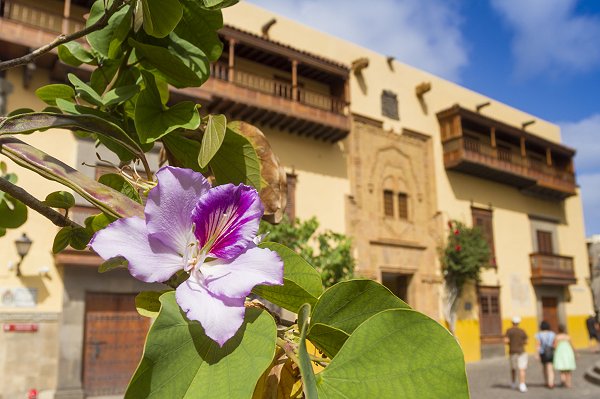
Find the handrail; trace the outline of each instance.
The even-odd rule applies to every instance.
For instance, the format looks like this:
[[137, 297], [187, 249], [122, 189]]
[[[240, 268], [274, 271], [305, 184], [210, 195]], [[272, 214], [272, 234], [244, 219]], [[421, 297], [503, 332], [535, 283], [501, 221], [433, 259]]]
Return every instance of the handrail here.
[[[289, 82], [281, 81], [275, 79], [262, 76], [246, 71], [236, 69], [233, 75], [233, 83], [239, 86], [247, 88], [294, 101], [294, 88]], [[329, 111], [334, 113], [343, 114], [345, 105], [344, 101], [337, 97], [316, 92], [302, 87], [297, 87], [297, 101], [305, 105]], [[230, 80], [229, 68], [226, 64], [218, 62], [211, 65], [211, 77], [221, 80], [228, 81]]]
[[554, 166], [549, 166], [536, 159], [529, 156], [523, 157], [520, 154], [517, 147], [502, 147], [498, 146], [495, 148], [482, 140], [475, 139], [469, 136], [458, 136], [444, 140], [444, 148], [447, 150], [461, 148], [467, 153], [475, 154], [486, 162], [505, 164], [511, 169], [518, 168], [523, 175], [536, 179], [554, 179], [571, 184], [575, 184], [575, 177], [573, 173], [567, 171], [561, 170]]
[[574, 268], [573, 257], [555, 254], [533, 253], [530, 256], [531, 266], [533, 274], [557, 274], [574, 275]]
[[[85, 27], [85, 21], [79, 19], [65, 18], [60, 12], [56, 12], [27, 4], [18, 0], [8, 0], [4, 2], [4, 7], [1, 14], [3, 19], [12, 20], [50, 32], [57, 33], [72, 33], [81, 30]], [[66, 32], [62, 31], [66, 28]]]

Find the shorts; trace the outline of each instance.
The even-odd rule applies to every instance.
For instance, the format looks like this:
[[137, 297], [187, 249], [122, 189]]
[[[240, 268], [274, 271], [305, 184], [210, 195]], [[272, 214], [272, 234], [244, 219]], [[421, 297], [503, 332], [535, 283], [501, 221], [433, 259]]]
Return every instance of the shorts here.
[[518, 354], [516, 353], [514, 354], [510, 354], [510, 361], [511, 369], [515, 370], [516, 369], [523, 370], [527, 368], [528, 362], [528, 357], [527, 353], [522, 353]]

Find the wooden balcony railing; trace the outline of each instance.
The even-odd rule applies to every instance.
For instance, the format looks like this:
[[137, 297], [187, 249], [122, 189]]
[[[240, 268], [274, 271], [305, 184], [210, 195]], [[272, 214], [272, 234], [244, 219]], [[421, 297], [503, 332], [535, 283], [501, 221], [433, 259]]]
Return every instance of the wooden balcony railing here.
[[30, 4], [16, 0], [6, 0], [3, 4], [3, 9], [1, 14], [3, 19], [11, 20], [43, 30], [54, 33], [72, 33], [81, 30], [85, 27], [85, 21], [71, 18], [65, 18], [62, 14], [61, 10], [51, 10], [33, 6]]
[[523, 157], [517, 147], [503, 146], [493, 147], [484, 141], [467, 136], [460, 136], [446, 140], [443, 144], [445, 166], [450, 169], [456, 169], [516, 186], [525, 190], [530, 186], [540, 186], [557, 193], [557, 197], [566, 197], [575, 194], [575, 178], [574, 174], [555, 165], [550, 166], [530, 155]]
[[[211, 64], [211, 77], [228, 82], [233, 75], [233, 83], [239, 86], [258, 91], [278, 97], [289, 99], [291, 101], [295, 101], [293, 87], [290, 83], [284, 82], [236, 69], [231, 75], [228, 66], [222, 63]], [[297, 101], [305, 105], [343, 115], [345, 104], [343, 100], [334, 96], [327, 95], [309, 90], [302, 87], [298, 87]]]
[[532, 253], [530, 255], [531, 269], [531, 280], [534, 285], [567, 285], [576, 283], [576, 278], [574, 268], [573, 257], [564, 256], [552, 254]]

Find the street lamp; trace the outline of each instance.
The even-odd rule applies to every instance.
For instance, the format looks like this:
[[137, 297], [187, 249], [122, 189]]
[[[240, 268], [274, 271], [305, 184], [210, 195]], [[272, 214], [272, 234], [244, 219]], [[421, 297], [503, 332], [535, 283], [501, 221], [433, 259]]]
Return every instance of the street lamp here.
[[17, 252], [20, 257], [20, 259], [16, 266], [16, 275], [21, 276], [20, 266], [24, 258], [28, 253], [32, 244], [32, 241], [24, 232], [21, 237], [15, 240], [15, 245]]

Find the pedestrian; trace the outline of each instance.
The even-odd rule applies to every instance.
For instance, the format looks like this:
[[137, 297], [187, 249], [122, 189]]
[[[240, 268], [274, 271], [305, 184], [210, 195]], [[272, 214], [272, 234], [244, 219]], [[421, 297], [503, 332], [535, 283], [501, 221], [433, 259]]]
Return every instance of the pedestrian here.
[[553, 367], [554, 347], [554, 342], [556, 335], [553, 331], [551, 331], [549, 323], [546, 321], [542, 321], [540, 325], [540, 331], [535, 336], [537, 344], [537, 354], [542, 364], [545, 383], [547, 387], [551, 389], [554, 388], [554, 371]]
[[586, 325], [589, 337], [590, 343], [590, 349], [597, 353], [600, 352], [600, 328], [597, 317], [591, 314], [586, 320]]
[[[505, 336], [504, 341], [509, 347], [509, 355], [511, 374], [511, 387], [514, 389], [518, 388], [520, 392], [527, 392], [527, 388], [525, 380], [528, 361], [528, 357], [525, 351], [525, 347], [528, 337], [525, 331], [518, 326], [521, 321], [521, 317], [515, 316], [512, 320], [512, 327], [507, 330]], [[518, 384], [517, 381], [517, 370], [518, 372]]]
[[560, 325], [558, 329], [558, 333], [556, 336], [554, 344], [555, 349], [554, 356], [554, 368], [559, 371], [560, 371], [561, 384], [567, 388], [572, 388], [572, 372], [576, 369], [575, 354], [571, 342], [571, 337], [567, 334], [564, 326]]

